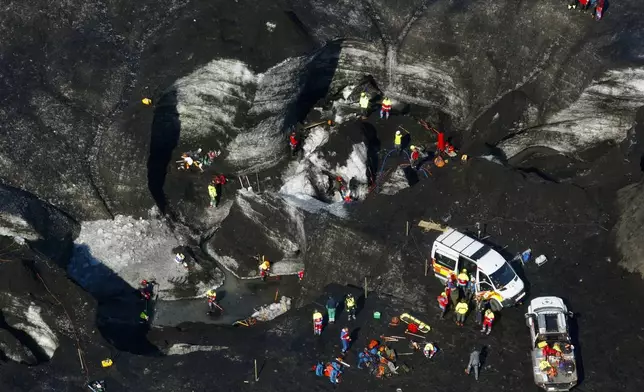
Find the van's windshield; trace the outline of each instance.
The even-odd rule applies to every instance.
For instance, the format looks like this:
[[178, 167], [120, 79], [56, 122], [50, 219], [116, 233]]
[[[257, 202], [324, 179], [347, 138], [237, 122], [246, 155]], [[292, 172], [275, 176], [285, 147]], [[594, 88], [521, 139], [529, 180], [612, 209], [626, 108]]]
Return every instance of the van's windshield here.
[[512, 268], [505, 262], [498, 270], [489, 275], [490, 278], [494, 285], [496, 289], [500, 290], [502, 289], [515, 278], [516, 274]]

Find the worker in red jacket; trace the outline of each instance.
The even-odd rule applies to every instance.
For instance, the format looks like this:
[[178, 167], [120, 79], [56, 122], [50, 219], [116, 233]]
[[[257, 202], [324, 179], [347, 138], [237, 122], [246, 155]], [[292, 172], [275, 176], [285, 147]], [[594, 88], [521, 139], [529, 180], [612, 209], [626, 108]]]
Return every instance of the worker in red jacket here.
[[419, 168], [417, 167], [420, 162], [420, 152], [419, 150], [416, 146], [412, 145], [410, 147], [411, 152], [410, 159], [410, 166], [417, 169]]
[[594, 15], [595, 20], [600, 21], [603, 15], [603, 11], [605, 3], [605, 1], [603, 0], [598, 0], [594, 2], [593, 1], [595, 9], [594, 7], [593, 17]]
[[388, 97], [384, 97], [381, 104], [380, 118], [383, 119], [388, 119], [392, 107], [392, 103], [390, 99]]
[[289, 137], [289, 143], [292, 153], [292, 155], [296, 155], [299, 142], [298, 141], [296, 137], [296, 132], [294, 131], [292, 131]]
[[484, 314], [483, 323], [483, 327], [480, 332], [484, 332], [488, 335], [491, 333], [492, 325], [494, 321], [495, 317], [494, 313], [491, 309], [487, 309]]
[[437, 148], [440, 153], [444, 152], [446, 148], [445, 132], [438, 132], [437, 139]]
[[447, 309], [449, 304], [449, 299], [446, 293], [447, 292], [442, 292], [437, 298], [438, 303], [439, 307], [441, 310], [441, 319], [444, 318], [445, 314], [447, 313]]
[[588, 8], [590, 0], [573, 0], [573, 2], [567, 7], [570, 9], [576, 9], [578, 8], [582, 10], [586, 10]]

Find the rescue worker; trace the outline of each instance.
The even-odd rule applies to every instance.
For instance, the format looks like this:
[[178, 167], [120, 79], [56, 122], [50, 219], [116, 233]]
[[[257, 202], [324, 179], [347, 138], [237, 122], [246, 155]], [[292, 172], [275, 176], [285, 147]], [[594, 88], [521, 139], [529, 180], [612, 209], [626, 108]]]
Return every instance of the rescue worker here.
[[460, 298], [460, 293], [457, 285], [456, 276], [453, 272], [448, 279], [446, 285], [445, 291], [448, 296], [453, 307], [456, 306]]
[[488, 305], [488, 301], [484, 299], [482, 295], [478, 295], [475, 299], [476, 313], [476, 321], [477, 325], [482, 325], [483, 321], [483, 317], [485, 310], [486, 310]]
[[356, 317], [356, 310], [357, 306], [356, 301], [352, 294], [348, 294], [346, 297], [345, 302], [345, 308], [348, 314], [348, 320], [351, 321], [352, 317], [355, 321]]
[[200, 157], [202, 152], [202, 148], [198, 148], [197, 150], [188, 152], [187, 154], [194, 160], [196, 161], [200, 160]]
[[394, 141], [394, 147], [398, 154], [399, 156], [402, 152], [402, 138], [403, 136], [400, 130], [397, 130], [395, 134]]
[[383, 117], [388, 120], [391, 109], [391, 100], [387, 97], [385, 96], [381, 104], [380, 116], [381, 120]]
[[300, 282], [304, 281], [303, 280], [304, 274], [304, 270], [299, 270], [301, 271], [298, 271], [297, 275]]
[[209, 208], [216, 207], [217, 205], [217, 190], [215, 184], [211, 182], [208, 186], [208, 192], [210, 199], [210, 201]]
[[342, 190], [344, 188], [346, 184], [344, 180], [341, 176], [336, 176], [332, 184], [332, 190], [336, 192], [341, 192], [341, 188]]
[[464, 291], [465, 291], [465, 288], [469, 281], [469, 277], [468, 273], [466, 269], [462, 269], [461, 273], [457, 276], [457, 284], [458, 288]]
[[470, 276], [469, 280], [465, 287], [464, 294], [465, 298], [469, 301], [471, 301], [471, 300], [474, 295], [476, 291], [476, 281], [474, 277]]
[[381, 357], [385, 358], [390, 361], [395, 361], [396, 357], [396, 354], [394, 350], [383, 344], [378, 349], [378, 355]]
[[457, 154], [454, 147], [451, 143], [447, 142], [446, 143], [444, 152], [450, 157], [455, 157]]
[[349, 348], [351, 340], [349, 332], [349, 328], [345, 327], [341, 330], [340, 334], [340, 338], [342, 345], [342, 352], [343, 354], [347, 352]]
[[144, 300], [148, 301], [150, 300], [153, 293], [154, 287], [155, 282], [153, 281], [149, 282], [145, 279], [140, 282], [140, 286], [139, 291], [141, 295]]
[[193, 162], [193, 160], [187, 153], [183, 153], [180, 160], [176, 161], [176, 163], [182, 163], [180, 164], [182, 165], [178, 166], [178, 170], [189, 170], [190, 166], [192, 166]]
[[381, 358], [387, 366], [389, 370], [392, 374], [398, 375], [397, 370], [398, 369], [393, 362], [385, 359], [386, 358]]
[[446, 148], [445, 133], [443, 132], [438, 132], [437, 137], [437, 144], [436, 142], [438, 152], [441, 153], [445, 152]]
[[372, 358], [370, 354], [366, 347], [359, 355], [358, 360], [357, 368], [362, 370], [362, 364], [364, 364], [369, 367], [372, 360]]
[[605, 6], [605, 0], [592, 0], [592, 2], [591, 6], [593, 7], [593, 11], [591, 15], [597, 21], [601, 20], [603, 15], [603, 10]]
[[466, 300], [465, 299], [461, 299], [459, 303], [457, 304], [455, 308], [456, 318], [456, 324], [460, 326], [463, 326], [468, 312], [468, 308], [469, 308]]
[[342, 372], [342, 366], [338, 362], [334, 361], [331, 365], [332, 368], [329, 376], [330, 382], [337, 385], [339, 382], [339, 377]]
[[210, 150], [212, 151], [208, 151], [201, 160], [201, 164], [204, 166], [210, 166], [214, 160], [218, 155], [218, 153], [214, 151]]
[[476, 380], [478, 381], [479, 376], [480, 360], [480, 350], [479, 352], [476, 348], [471, 352], [469, 361], [466, 370], [465, 368], [465, 372], [468, 376], [473, 368], [474, 371], [475, 379]]
[[323, 317], [322, 315], [319, 311], [315, 310], [313, 314], [313, 319], [314, 335], [319, 336], [321, 335], [323, 324]]
[[495, 314], [494, 313], [491, 309], [487, 309], [484, 314], [483, 323], [483, 327], [480, 332], [485, 332], [488, 336], [491, 332], [493, 323], [495, 318]]
[[227, 182], [225, 175], [221, 174], [213, 176], [213, 182], [215, 187], [215, 191], [217, 192], [216, 202], [215, 207], [219, 204], [221, 198], [220, 193], [222, 189], [222, 188]]
[[325, 367], [323, 362], [318, 362], [316, 366], [314, 368], [316, 376], [324, 376], [324, 369]]
[[226, 177], [222, 174], [214, 176], [213, 181], [215, 185], [225, 185], [227, 181]]
[[141, 312], [140, 315], [141, 322], [145, 322], [149, 321], [149, 317], [146, 312], [145, 310]]
[[289, 144], [292, 154], [292, 156], [295, 156], [297, 153], [298, 145], [299, 143], [296, 137], [296, 132], [294, 131], [292, 131], [289, 137]]
[[363, 117], [368, 117], [369, 113], [369, 106], [370, 98], [367, 93], [364, 90], [360, 95], [359, 104], [361, 111]]
[[420, 152], [419, 150], [416, 146], [412, 145], [410, 147], [411, 152], [410, 159], [410, 166], [411, 166], [417, 170], [420, 162]]
[[575, 9], [579, 8], [580, 10], [584, 10], [588, 9], [589, 5], [589, 0], [575, 0], [567, 7], [570, 9]]
[[270, 272], [270, 262], [262, 257], [262, 262], [259, 266], [260, 277], [265, 281]]
[[442, 320], [447, 312], [447, 308], [449, 304], [449, 300], [447, 296], [446, 292], [442, 292], [437, 298], [438, 303], [440, 310], [441, 308], [441, 313], [440, 317]]
[[345, 187], [340, 192], [342, 197], [344, 201], [348, 203], [352, 201], [351, 192], [351, 191], [349, 188]]
[[327, 310], [329, 323], [334, 323], [335, 321], [335, 315], [336, 311], [337, 303], [333, 297], [329, 296], [327, 301], [326, 304], [326, 308]]
[[217, 307], [216, 300], [216, 291], [211, 289], [207, 291], [206, 296], [209, 309], [209, 313], [214, 312], [216, 305]]
[[433, 343], [429, 343], [429, 342], [424, 346], [423, 350], [423, 354], [426, 356], [424, 357], [431, 359], [437, 353], [438, 349]]
[[544, 357], [555, 356], [562, 356], [561, 349], [558, 343], [555, 343], [552, 348], [549, 346], [547, 342], [543, 341], [536, 346], [541, 349]]
[[335, 180], [333, 183], [333, 190], [338, 192], [343, 200], [346, 202], [350, 202], [351, 200], [351, 192], [346, 183], [344, 179], [340, 176], [336, 176]]

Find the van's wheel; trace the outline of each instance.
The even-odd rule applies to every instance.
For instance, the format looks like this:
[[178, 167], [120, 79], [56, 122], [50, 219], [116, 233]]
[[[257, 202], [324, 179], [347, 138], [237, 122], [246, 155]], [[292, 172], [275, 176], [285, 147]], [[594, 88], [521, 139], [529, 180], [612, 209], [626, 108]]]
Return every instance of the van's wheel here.
[[493, 311], [496, 312], [500, 311], [502, 309], [502, 305], [501, 304], [498, 300], [494, 299], [491, 299], [490, 302], [490, 306]]

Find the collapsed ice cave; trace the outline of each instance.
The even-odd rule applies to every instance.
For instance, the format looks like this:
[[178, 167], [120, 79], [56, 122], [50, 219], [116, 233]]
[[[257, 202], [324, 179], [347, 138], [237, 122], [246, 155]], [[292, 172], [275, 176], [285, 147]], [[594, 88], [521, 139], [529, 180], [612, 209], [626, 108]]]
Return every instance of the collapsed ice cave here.
[[[429, 375], [424, 362], [409, 356], [410, 375], [381, 382], [359, 373], [346, 373], [342, 387], [348, 390], [420, 390], [422, 385], [470, 390], [469, 380], [450, 377], [479, 338], [435, 319], [434, 299], [441, 284], [422, 272], [436, 234], [418, 229], [419, 220], [431, 220], [470, 232], [483, 225], [491, 243], [509, 259], [526, 248], [549, 257], [546, 266], [522, 268], [532, 296], [549, 294], [564, 297], [577, 314], [576, 338], [583, 355], [583, 391], [630, 390], [644, 381], [636, 366], [619, 366], [642, 350], [641, 317], [622, 318], [643, 292], [644, 54], [644, 4], [635, 0], [612, 1], [600, 23], [556, 0], [476, 2], [455, 0], [281, 1], [143, 0], [135, 3], [69, 0], [6, 4], [0, 60], [0, 381], [3, 391], [81, 391], [90, 380], [105, 379], [108, 390], [195, 391], [218, 389], [277, 391], [323, 388], [307, 368], [336, 351], [337, 336], [314, 341], [310, 335], [310, 313], [331, 295], [370, 292], [361, 302], [357, 342], [381, 332], [368, 313], [377, 310], [388, 317], [406, 310], [430, 320], [435, 339], [445, 352]], [[485, 344], [489, 351], [480, 385], [511, 391], [533, 387], [529, 359], [521, 349], [527, 342], [522, 312], [509, 309]], [[466, 160], [450, 159], [443, 168], [430, 160], [418, 171], [408, 165], [410, 144], [432, 152], [437, 138], [432, 128], [443, 132]], [[220, 152], [211, 165], [179, 171], [182, 153], [199, 149]], [[206, 314], [205, 291], [216, 288], [223, 312], [216, 317]], [[269, 319], [252, 328], [231, 328], [232, 322], [260, 312]], [[257, 266], [262, 257], [271, 260], [277, 280], [259, 281]], [[218, 188], [217, 207], [209, 207], [208, 183], [222, 173], [228, 182]], [[604, 350], [593, 344], [608, 331], [614, 353], [607, 371]], [[138, 291], [141, 280], [155, 281], [154, 298], [142, 301]], [[385, 96], [394, 101], [390, 119], [380, 119], [378, 105]], [[361, 91], [371, 96], [369, 115], [362, 117], [358, 102]], [[353, 199], [346, 203], [333, 184], [341, 176]], [[395, 130], [404, 132], [402, 152], [392, 150]], [[292, 129], [301, 141], [294, 155], [287, 145]], [[252, 376], [253, 359], [260, 359], [260, 382]], [[113, 358], [113, 367], [100, 367], [104, 358]], [[185, 254], [185, 265], [174, 261], [176, 253]]]

